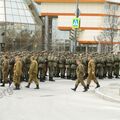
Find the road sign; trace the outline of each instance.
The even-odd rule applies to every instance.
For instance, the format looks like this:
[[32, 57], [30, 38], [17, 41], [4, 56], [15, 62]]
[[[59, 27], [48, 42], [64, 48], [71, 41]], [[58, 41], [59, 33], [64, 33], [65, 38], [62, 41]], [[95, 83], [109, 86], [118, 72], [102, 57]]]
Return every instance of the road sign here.
[[74, 18], [72, 21], [72, 28], [80, 28], [80, 18]]

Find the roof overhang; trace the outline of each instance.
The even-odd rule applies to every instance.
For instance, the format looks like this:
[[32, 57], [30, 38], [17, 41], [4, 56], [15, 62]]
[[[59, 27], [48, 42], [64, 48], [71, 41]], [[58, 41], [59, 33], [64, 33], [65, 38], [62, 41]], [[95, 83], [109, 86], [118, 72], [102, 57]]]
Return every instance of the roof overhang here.
[[[41, 2], [46, 3], [75, 3], [77, 1], [75, 0], [33, 0], [38, 3], [43, 3]], [[107, 0], [80, 0], [80, 2], [87, 2], [96, 3], [97, 2], [102, 3], [106, 1]]]

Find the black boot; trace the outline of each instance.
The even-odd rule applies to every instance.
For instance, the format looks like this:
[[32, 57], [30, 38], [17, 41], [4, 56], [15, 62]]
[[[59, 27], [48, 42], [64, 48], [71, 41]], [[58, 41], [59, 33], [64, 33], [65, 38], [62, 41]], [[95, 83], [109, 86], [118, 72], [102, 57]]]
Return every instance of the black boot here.
[[99, 88], [100, 86], [98, 82], [96, 88]]
[[89, 88], [89, 84], [87, 84], [87, 91]]
[[79, 85], [75, 85], [75, 88], [70, 88], [74, 91], [76, 91], [76, 90], [78, 86]]
[[17, 90], [20, 90], [20, 85], [18, 84], [17, 86]]
[[30, 83], [29, 82], [27, 86], [24, 87], [29, 88], [30, 87]]
[[82, 92], [84, 92], [88, 91], [87, 87], [84, 87], [84, 91]]
[[52, 76], [51, 78], [50, 76], [49, 81], [55, 82], [55, 80], [53, 80]]
[[35, 89], [39, 89], [39, 84], [38, 86], [37, 84]]
[[1, 87], [5, 87], [5, 82], [3, 82], [3, 85], [2, 83]]

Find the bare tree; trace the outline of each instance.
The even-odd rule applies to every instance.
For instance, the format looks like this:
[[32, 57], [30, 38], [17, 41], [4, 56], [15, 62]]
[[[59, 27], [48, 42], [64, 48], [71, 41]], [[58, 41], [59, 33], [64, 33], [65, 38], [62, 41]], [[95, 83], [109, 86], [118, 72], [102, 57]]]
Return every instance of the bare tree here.
[[105, 14], [106, 12], [104, 19], [104, 25], [103, 23], [104, 29], [98, 37], [97, 35], [97, 40], [98, 40], [101, 45], [102, 43], [101, 47], [101, 51], [104, 50], [104, 47], [106, 52], [107, 52], [111, 51], [112, 53], [113, 49], [113, 44], [114, 46], [113, 42], [116, 41], [119, 36], [119, 27], [120, 23], [118, 13], [119, 8], [119, 4], [110, 2], [106, 2], [105, 7]]

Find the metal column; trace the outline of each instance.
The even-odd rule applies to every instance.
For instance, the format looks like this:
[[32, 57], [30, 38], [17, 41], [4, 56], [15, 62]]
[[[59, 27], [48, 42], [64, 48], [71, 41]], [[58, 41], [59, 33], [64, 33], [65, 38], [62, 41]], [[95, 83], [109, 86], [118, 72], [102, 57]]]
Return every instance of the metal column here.
[[49, 33], [48, 34], [49, 30], [49, 21], [48, 16], [45, 16], [45, 36], [44, 49], [47, 50], [48, 50], [48, 45]]

